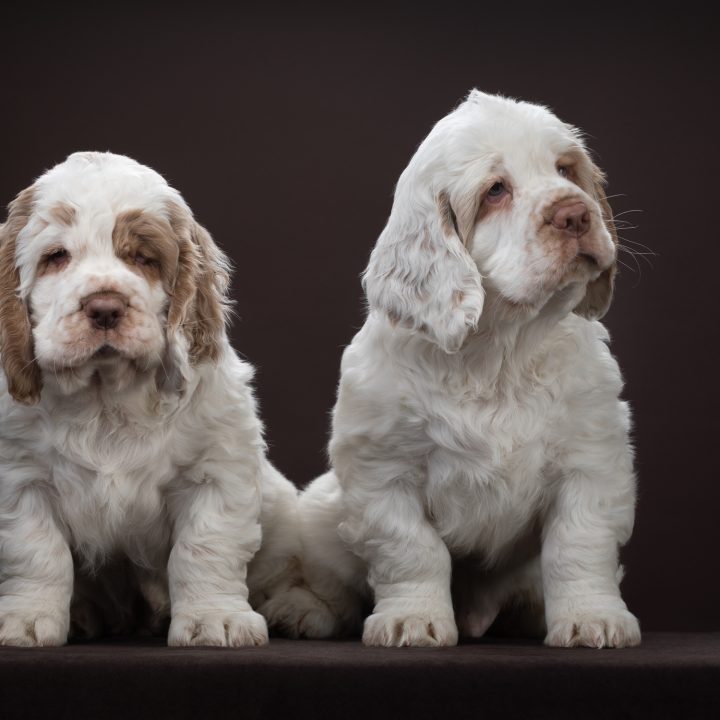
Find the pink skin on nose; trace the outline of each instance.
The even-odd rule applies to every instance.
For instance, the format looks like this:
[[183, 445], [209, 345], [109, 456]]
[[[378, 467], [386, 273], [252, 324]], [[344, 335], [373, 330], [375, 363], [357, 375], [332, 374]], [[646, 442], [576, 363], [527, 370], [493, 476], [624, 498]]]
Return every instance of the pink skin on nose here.
[[577, 201], [569, 204], [563, 205], [556, 207], [551, 220], [552, 225], [557, 229], [566, 232], [574, 237], [578, 238], [585, 234], [589, 230], [590, 224], [590, 215], [587, 207], [584, 202]]
[[588, 234], [591, 222], [590, 213], [586, 204], [581, 201], [572, 201], [552, 208], [552, 216], [549, 221], [554, 228], [562, 232], [566, 237], [574, 239], [578, 243], [577, 256], [585, 259], [595, 266], [600, 264], [598, 249], [594, 238]]

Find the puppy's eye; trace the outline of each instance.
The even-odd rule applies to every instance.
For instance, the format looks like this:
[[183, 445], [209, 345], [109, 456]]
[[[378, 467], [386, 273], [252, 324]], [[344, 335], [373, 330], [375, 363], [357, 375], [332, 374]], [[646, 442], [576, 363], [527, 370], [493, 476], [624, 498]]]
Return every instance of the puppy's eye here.
[[70, 258], [70, 253], [66, 250], [61, 248], [54, 251], [45, 256], [45, 260], [49, 265], [60, 266], [64, 265], [68, 262]]
[[558, 166], [557, 169], [558, 174], [562, 177], [567, 177], [569, 172], [567, 167], [563, 166]]
[[156, 260], [143, 254], [138, 252], [134, 255], [134, 260], [138, 265], [145, 266], [152, 266], [158, 264]]
[[496, 182], [487, 190], [486, 199], [489, 203], [498, 203], [503, 200], [509, 191], [503, 182]]

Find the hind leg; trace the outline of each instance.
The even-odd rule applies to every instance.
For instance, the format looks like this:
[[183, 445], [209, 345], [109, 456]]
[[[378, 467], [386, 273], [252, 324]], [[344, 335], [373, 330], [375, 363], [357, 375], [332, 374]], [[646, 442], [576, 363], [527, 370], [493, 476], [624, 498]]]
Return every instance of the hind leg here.
[[[268, 510], [274, 516], [267, 524], [273, 531], [256, 558], [257, 570], [251, 569], [264, 588], [259, 608], [271, 626], [293, 637], [324, 638], [358, 632], [362, 621], [364, 570], [359, 559], [347, 550], [336, 533], [340, 518], [340, 492], [333, 474], [329, 472], [312, 483], [298, 498], [283, 492]], [[284, 571], [276, 573], [276, 582], [270, 581], [269, 568], [283, 566], [276, 561], [283, 556], [289, 558]]]

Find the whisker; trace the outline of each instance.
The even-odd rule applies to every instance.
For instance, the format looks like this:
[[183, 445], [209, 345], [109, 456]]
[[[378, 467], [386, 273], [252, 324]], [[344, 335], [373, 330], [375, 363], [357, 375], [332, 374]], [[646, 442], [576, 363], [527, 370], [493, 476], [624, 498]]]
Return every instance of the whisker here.
[[640, 213], [644, 211], [641, 209], [629, 209], [631, 210], [626, 210], [613, 215], [612, 220], [613, 218], [613, 221], [622, 216], [631, 213]]
[[618, 258], [616, 260], [617, 263], [628, 270], [633, 273], [637, 273], [636, 272], [635, 268], [632, 267], [622, 261]]
[[642, 243], [623, 237], [617, 236], [625, 242], [636, 246], [641, 248], [646, 251], [653, 254], [657, 254], [648, 246]]
[[619, 250], [624, 252], [633, 257], [635, 264], [639, 266], [638, 256], [644, 260], [653, 271], [654, 267], [651, 261], [647, 256], [647, 254], [634, 252], [626, 248], [619, 244], [618, 249]]

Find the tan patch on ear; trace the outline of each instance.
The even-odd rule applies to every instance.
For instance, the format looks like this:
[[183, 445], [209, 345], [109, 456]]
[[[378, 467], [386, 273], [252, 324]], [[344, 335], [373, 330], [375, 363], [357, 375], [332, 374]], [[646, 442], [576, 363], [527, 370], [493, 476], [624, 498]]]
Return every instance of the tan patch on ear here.
[[[156, 216], [145, 211], [137, 209], [123, 212], [117, 216], [113, 230], [112, 237], [115, 254], [126, 262], [134, 271], [152, 281], [162, 281], [167, 292], [171, 293], [177, 267], [179, 254], [178, 240], [170, 223], [165, 218]], [[139, 257], [143, 258], [142, 264]]]
[[216, 361], [220, 355], [221, 341], [224, 335], [229, 309], [227, 294], [230, 279], [228, 259], [216, 245], [207, 231], [194, 220], [187, 210], [174, 203], [168, 203], [169, 222], [179, 240], [179, 258], [168, 317], [168, 329], [173, 332], [182, 327], [188, 339], [191, 364], [196, 364], [204, 360]]
[[468, 240], [477, 221], [479, 198], [478, 194], [471, 194], [459, 200], [456, 207], [452, 207], [447, 191], [441, 191], [438, 195], [436, 200], [441, 220], [442, 229], [446, 237], [455, 235], [468, 250]]
[[52, 219], [61, 225], [67, 226], [71, 226], [75, 221], [77, 213], [75, 208], [65, 203], [60, 202], [51, 209], [49, 213]]
[[458, 200], [457, 205], [454, 209], [456, 216], [459, 237], [464, 246], [469, 250], [469, 239], [478, 220], [478, 214], [480, 207], [480, 202], [481, 194], [476, 192], [469, 193], [464, 197]]
[[438, 195], [436, 200], [441, 221], [441, 224], [444, 235], [447, 237], [458, 234], [458, 230], [456, 226], [456, 220], [447, 192], [441, 191]]
[[33, 404], [39, 400], [42, 387], [41, 371], [35, 360], [31, 325], [27, 307], [18, 294], [19, 274], [16, 264], [16, 242], [19, 232], [25, 227], [32, 213], [34, 198], [34, 188], [30, 187], [21, 192], [10, 205], [6, 223], [0, 227], [0, 351], [10, 394], [17, 401], [24, 404]]
[[[600, 319], [605, 315], [611, 303], [614, 289], [614, 281], [617, 270], [617, 264], [613, 262], [613, 265], [601, 273], [597, 279], [589, 283], [584, 298], [573, 311], [589, 319]], [[591, 180], [595, 198], [600, 206], [603, 221], [611, 237], [613, 243], [617, 250], [618, 242], [617, 231], [613, 219], [613, 213], [604, 191], [605, 181], [604, 173], [594, 163], [590, 162], [592, 174]]]

